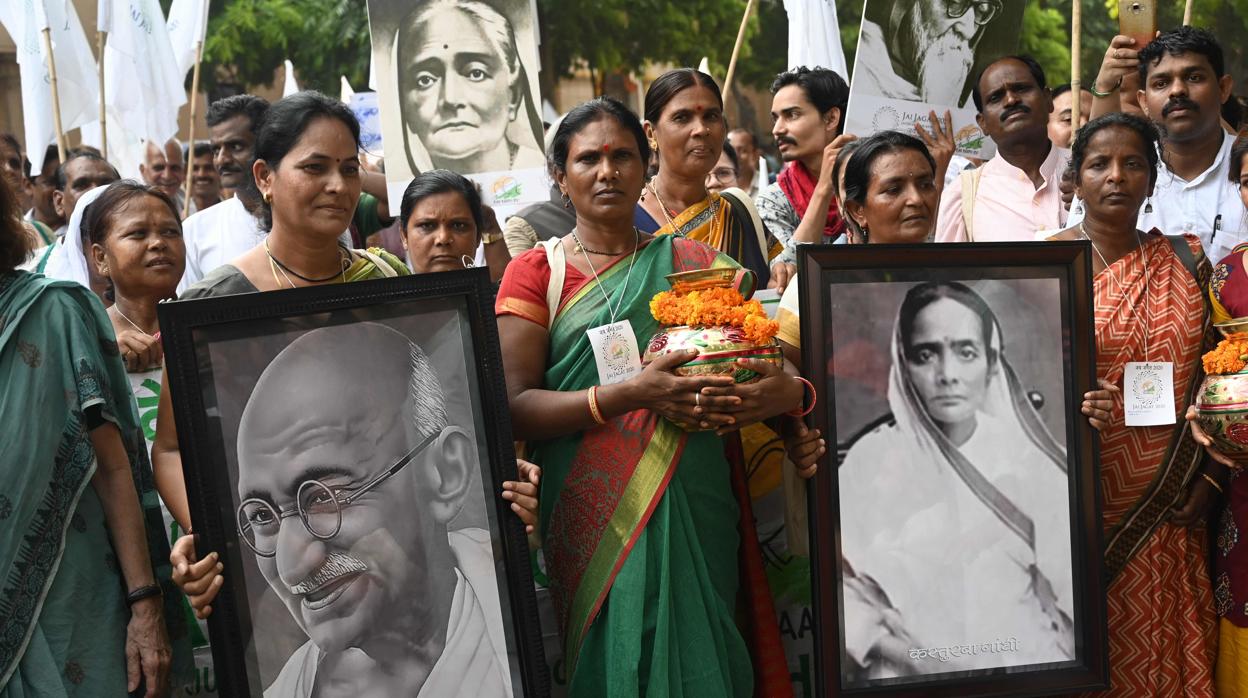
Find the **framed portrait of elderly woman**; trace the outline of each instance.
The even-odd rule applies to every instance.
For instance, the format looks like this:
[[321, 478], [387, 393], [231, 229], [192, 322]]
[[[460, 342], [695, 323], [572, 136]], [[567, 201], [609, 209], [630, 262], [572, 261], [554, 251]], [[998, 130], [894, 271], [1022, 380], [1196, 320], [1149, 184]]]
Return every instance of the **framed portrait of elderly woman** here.
[[549, 192], [545, 174], [539, 71], [536, 5], [532, 0], [367, 0], [372, 49], [372, 70], [378, 93], [384, 143], [387, 179], [392, 200], [399, 200], [404, 187], [416, 174], [433, 169], [450, 169], [480, 182], [485, 203], [506, 210], [511, 205], [548, 200]]
[[345, 284], [163, 303], [159, 313], [197, 554], [218, 553], [225, 578], [208, 623], [221, 695], [285, 698], [325, 695], [481, 696], [503, 698], [546, 695], [548, 682], [524, 526], [499, 495], [503, 481], [518, 479], [488, 274], [484, 268]]
[[1095, 432], [1080, 411], [1084, 393], [1096, 387], [1090, 247], [1084, 242], [1018, 244], [803, 246], [799, 254], [800, 314], [804, 371], [820, 394], [810, 417], [829, 445], [811, 489], [811, 539], [816, 625], [816, 678], [822, 695], [923, 696], [1036, 695], [1105, 687], [1108, 679], [1105, 599], [1099, 507], [1099, 463]]

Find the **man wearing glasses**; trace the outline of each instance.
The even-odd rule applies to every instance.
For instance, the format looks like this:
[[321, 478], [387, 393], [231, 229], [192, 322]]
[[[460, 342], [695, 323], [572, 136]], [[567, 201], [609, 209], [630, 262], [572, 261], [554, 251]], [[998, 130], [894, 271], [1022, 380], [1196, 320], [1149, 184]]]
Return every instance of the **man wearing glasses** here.
[[[271, 362], [259, 379], [241, 417], [238, 436], [238, 530], [269, 586], [309, 638], [291, 657], [264, 695], [284, 698], [328, 695], [381, 696], [511, 696], [511, 680], [489, 533], [479, 528], [455, 528], [466, 498], [481, 485], [471, 476], [477, 467], [475, 441], [459, 427], [448, 425], [442, 390], [425, 352], [395, 330], [373, 322], [316, 329], [296, 339]], [[348, 374], [340, 369], [342, 356], [354, 356], [368, 371]]]
[[975, 49], [983, 33], [982, 29], [1000, 13], [1002, 0], [870, 0], [861, 29], [858, 57], [863, 69], [856, 79], [865, 76], [868, 83], [876, 86], [878, 95], [887, 98], [928, 103], [934, 105], [963, 106], [964, 87], [975, 60]]

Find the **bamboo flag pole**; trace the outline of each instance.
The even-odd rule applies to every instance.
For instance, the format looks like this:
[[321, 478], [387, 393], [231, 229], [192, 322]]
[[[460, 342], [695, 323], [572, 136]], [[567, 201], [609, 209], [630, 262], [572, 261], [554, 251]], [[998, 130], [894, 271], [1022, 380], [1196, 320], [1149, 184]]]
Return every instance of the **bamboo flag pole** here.
[[199, 87], [203, 41], [196, 41], [194, 65], [190, 98], [188, 137], [188, 161], [185, 165], [186, 169], [185, 193], [182, 216], [185, 220], [189, 215], [191, 200], [192, 177], [195, 142], [194, 135], [198, 91]]
[[108, 156], [107, 126], [105, 92], [105, 52], [107, 32], [100, 30], [97, 34], [97, 43], [99, 59], [98, 64], [99, 114], [99, 118], [101, 133], [101, 154], [106, 160]]
[[1193, 8], [1193, 0], [1186, 0], [1183, 22], [1184, 26], [1190, 26], [1191, 24]]
[[1072, 9], [1072, 36], [1071, 59], [1071, 95], [1072, 99], [1071, 114], [1071, 145], [1073, 146], [1075, 136], [1079, 128], [1081, 116], [1082, 89], [1081, 84], [1081, 46], [1082, 0], [1073, 0]]
[[43, 27], [42, 32], [43, 41], [47, 59], [51, 88], [53, 117], [58, 151], [58, 157], [61, 162], [65, 160], [67, 147], [62, 124], [57, 77], [50, 27]]
[[741, 47], [742, 47], [749, 18], [755, 6], [756, 0], [747, 0], [746, 8], [741, 22], [736, 40], [731, 56], [722, 92], [723, 101], [726, 107], [729, 102], [729, 97], [731, 92], [734, 75]]

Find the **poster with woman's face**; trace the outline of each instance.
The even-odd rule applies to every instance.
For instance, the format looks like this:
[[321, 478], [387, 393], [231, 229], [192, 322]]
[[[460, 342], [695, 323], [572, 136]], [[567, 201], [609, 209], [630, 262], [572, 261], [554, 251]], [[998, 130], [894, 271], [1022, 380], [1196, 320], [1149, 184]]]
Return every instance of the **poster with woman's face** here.
[[543, 177], [545, 163], [538, 83], [538, 40], [532, 2], [523, 0], [368, 0], [374, 75], [378, 90], [391, 201], [398, 201], [413, 176], [432, 169], [448, 169], [470, 177], [481, 185], [484, 202], [494, 206], [544, 200], [549, 195]]

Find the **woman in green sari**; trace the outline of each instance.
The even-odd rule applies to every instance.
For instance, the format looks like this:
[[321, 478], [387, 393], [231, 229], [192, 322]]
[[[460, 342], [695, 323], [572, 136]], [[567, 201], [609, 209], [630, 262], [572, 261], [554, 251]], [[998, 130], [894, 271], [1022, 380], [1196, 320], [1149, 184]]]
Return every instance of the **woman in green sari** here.
[[[633, 225], [634, 206], [641, 192], [649, 149], [640, 121], [619, 102], [602, 97], [573, 109], [560, 125], [550, 150], [550, 171], [578, 214], [575, 230], [513, 260], [505, 274], [496, 305], [515, 435], [533, 448], [529, 459], [541, 464], [540, 522], [572, 696], [791, 695], [791, 687], [773, 615], [754, 613], [755, 629], [745, 634], [736, 626], [738, 591], [746, 592], [744, 610], [771, 606], [766, 584], [742, 585], [738, 567], [758, 545], [738, 533], [743, 477], [726, 456], [727, 433], [798, 407], [803, 400], [803, 382], [766, 362], [740, 362], [761, 374], [760, 380], [740, 385], [725, 377], [680, 377], [672, 371], [694, 355], [670, 355], [641, 368], [640, 350], [659, 327], [649, 311], [650, 298], [669, 287], [664, 277], [678, 271], [739, 265], [707, 246], [680, 236], [642, 234]], [[698, 425], [704, 431], [686, 432], [678, 424]]]
[[[184, 635], [181, 615], [165, 613], [161, 587], [168, 585], [167, 550], [144, 441], [111, 325], [99, 300], [86, 287], [14, 269], [26, 256], [29, 245], [11, 187], [0, 179], [0, 384], [4, 385], [0, 419], [6, 426], [0, 442], [0, 470], [6, 484], [0, 501], [0, 696], [119, 696], [141, 688], [144, 696], [166, 695], [171, 653], [169, 635]], [[171, 587], [165, 601], [176, 601]], [[177, 627], [166, 629], [166, 618]]]

